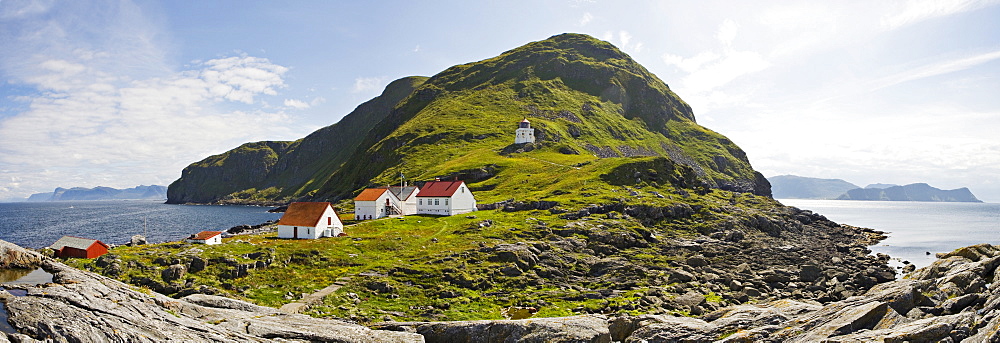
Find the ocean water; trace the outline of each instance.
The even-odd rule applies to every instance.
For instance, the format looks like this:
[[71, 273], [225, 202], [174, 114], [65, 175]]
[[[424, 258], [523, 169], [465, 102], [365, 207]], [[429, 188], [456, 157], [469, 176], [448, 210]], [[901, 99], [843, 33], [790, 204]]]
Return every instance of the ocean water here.
[[0, 239], [30, 248], [39, 248], [48, 246], [64, 235], [68, 235], [96, 239], [112, 244], [127, 243], [132, 235], [143, 234], [145, 220], [147, 241], [154, 243], [180, 240], [199, 231], [223, 231], [237, 225], [254, 225], [281, 218], [281, 213], [268, 213], [269, 207], [205, 205], [170, 205], [157, 201], [81, 201], [69, 202], [0, 203]]
[[961, 247], [983, 243], [1000, 245], [1000, 204], [990, 203], [914, 202], [890, 201], [805, 200], [801, 199], [778, 199], [781, 203], [822, 214], [832, 221], [844, 224], [869, 228], [886, 232], [889, 237], [885, 240], [870, 248], [873, 252], [887, 254], [897, 259], [895, 264], [899, 265], [899, 261], [908, 261], [919, 267], [927, 266], [936, 259], [935, 253], [949, 252]]

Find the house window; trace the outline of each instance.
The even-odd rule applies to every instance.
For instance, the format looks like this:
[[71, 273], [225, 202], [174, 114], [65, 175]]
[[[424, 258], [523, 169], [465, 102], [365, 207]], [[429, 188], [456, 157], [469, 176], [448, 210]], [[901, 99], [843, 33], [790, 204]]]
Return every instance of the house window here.
[[460, 187], [460, 188], [461, 193], [465, 193], [464, 192], [465, 187]]
[[419, 204], [419, 205], [423, 205], [423, 203], [422, 199], [420, 199], [418, 200]]
[[448, 206], [449, 202], [449, 199], [444, 199], [444, 205], [447, 206]]
[[332, 217], [328, 217], [328, 225], [332, 225]]
[[439, 205], [439, 199], [434, 199], [434, 205]]

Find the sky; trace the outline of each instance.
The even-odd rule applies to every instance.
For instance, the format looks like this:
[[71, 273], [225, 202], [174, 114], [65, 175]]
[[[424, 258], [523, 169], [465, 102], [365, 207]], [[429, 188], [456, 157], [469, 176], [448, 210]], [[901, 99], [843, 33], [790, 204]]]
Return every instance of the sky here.
[[942, 189], [968, 187], [983, 201], [1000, 201], [1000, 0], [882, 1], [382, 1], [119, 1], [0, 0], [0, 200], [15, 200], [59, 187], [169, 185], [188, 164], [255, 140], [294, 140], [335, 122], [398, 78], [415, 75], [431, 76], [451, 66], [486, 59], [519, 46], [565, 32], [585, 33], [614, 44], [663, 80], [692, 107], [699, 123], [732, 139], [745, 150], [754, 168], [767, 176], [785, 175], [843, 179], [861, 186], [873, 183], [905, 184], [923, 182]]

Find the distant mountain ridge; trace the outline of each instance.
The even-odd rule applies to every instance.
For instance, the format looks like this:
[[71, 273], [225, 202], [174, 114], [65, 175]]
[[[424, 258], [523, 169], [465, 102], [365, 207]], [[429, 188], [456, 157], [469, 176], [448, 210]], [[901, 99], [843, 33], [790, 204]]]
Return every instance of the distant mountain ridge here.
[[81, 201], [104, 200], [155, 200], [166, 199], [167, 187], [159, 185], [151, 185], [149, 186], [141, 185], [136, 187], [124, 189], [119, 189], [108, 187], [104, 187], [86, 188], [82, 187], [66, 188], [58, 187], [53, 192], [45, 193], [37, 193], [30, 196], [26, 201], [31, 202], [58, 201]]
[[862, 200], [885, 201], [921, 201], [944, 202], [983, 202], [976, 198], [968, 188], [962, 188], [950, 190], [944, 190], [933, 187], [925, 183], [915, 183], [903, 186], [893, 186], [886, 188], [860, 188], [849, 190], [844, 194], [837, 198], [837, 200]]
[[839, 179], [825, 179], [806, 177], [791, 175], [782, 175], [767, 178], [772, 188], [772, 193], [774, 198], [785, 199], [836, 199], [849, 190], [859, 188], [858, 186], [846, 181]]

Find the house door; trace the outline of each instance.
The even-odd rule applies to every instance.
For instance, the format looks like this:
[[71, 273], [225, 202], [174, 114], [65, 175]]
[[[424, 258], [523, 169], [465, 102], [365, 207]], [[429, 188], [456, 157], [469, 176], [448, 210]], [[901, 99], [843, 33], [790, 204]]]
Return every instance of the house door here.
[[293, 238], [297, 239], [298, 237], [298, 227], [294, 227], [293, 232]]

